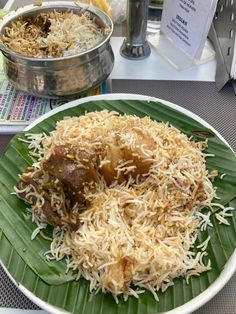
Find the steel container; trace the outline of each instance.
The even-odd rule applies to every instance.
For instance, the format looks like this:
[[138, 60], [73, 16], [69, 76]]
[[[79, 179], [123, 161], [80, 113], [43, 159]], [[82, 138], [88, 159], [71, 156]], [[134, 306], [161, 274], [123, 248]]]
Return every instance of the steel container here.
[[55, 1], [51, 2], [44, 2], [36, 5], [34, 4], [23, 7], [11, 12], [4, 17], [0, 26], [0, 37], [4, 34], [5, 27], [10, 25], [15, 20], [19, 19], [20, 16], [25, 17], [36, 15], [44, 11], [53, 10], [64, 11], [71, 10], [76, 14], [83, 10], [88, 10], [94, 17], [97, 24], [102, 27], [106, 28], [106, 35], [103, 41], [95, 47], [85, 52], [70, 56], [55, 58], [41, 58], [25, 56], [11, 50], [1, 43], [0, 48], [3, 54], [3, 64], [4, 70], [9, 81], [18, 89], [34, 95], [53, 98], [64, 98], [67, 96], [76, 96], [98, 86], [107, 79], [113, 68], [114, 62], [114, 55], [109, 41], [113, 31], [113, 23], [109, 16], [97, 8], [75, 2]]

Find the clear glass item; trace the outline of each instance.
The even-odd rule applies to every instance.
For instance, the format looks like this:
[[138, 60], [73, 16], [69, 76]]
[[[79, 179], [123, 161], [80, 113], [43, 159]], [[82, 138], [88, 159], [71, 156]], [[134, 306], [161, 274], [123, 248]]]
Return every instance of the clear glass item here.
[[159, 31], [160, 30], [160, 26], [162, 13], [163, 4], [163, 0], [162, 1], [158, 0], [149, 0], [148, 20], [147, 23], [147, 33], [155, 33]]

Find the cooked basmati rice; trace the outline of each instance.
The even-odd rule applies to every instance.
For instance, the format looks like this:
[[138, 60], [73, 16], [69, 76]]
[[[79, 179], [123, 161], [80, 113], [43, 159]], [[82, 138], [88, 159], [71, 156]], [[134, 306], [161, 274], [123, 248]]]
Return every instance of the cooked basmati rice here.
[[9, 26], [5, 27], [1, 40], [5, 46], [14, 51], [26, 56], [41, 58], [51, 58], [75, 55], [88, 51], [98, 45], [105, 38], [106, 30], [98, 25], [90, 12], [85, 10], [81, 10], [80, 14], [76, 14], [71, 11], [62, 12], [55, 10], [49, 10], [44, 12], [40, 13], [33, 17], [23, 18], [21, 17], [17, 20], [12, 22]]
[[[213, 226], [211, 220], [213, 206], [217, 206], [223, 211], [215, 215], [221, 223], [226, 223], [226, 216], [231, 216], [228, 212], [232, 210], [212, 201], [217, 195], [209, 177], [214, 178], [213, 173], [208, 173], [205, 164], [206, 155], [202, 152], [207, 147], [207, 142], [195, 142], [167, 123], [159, 123], [147, 117], [142, 118], [126, 115], [122, 116], [106, 110], [99, 112], [92, 112], [79, 117], [73, 117], [57, 122], [56, 129], [47, 136], [34, 135], [30, 137], [31, 148], [36, 147], [40, 161], [34, 165], [36, 169], [40, 169], [40, 163], [49, 157], [58, 145], [68, 144], [74, 147], [81, 147], [91, 154], [98, 154], [99, 164], [98, 169], [113, 162], [98, 152], [115, 142], [117, 149], [134, 150], [133, 158], [141, 155], [144, 161], [151, 163], [148, 172], [135, 178], [130, 175], [128, 180], [118, 183], [119, 177], [123, 174], [131, 174], [134, 170], [133, 160], [117, 160], [116, 166], [117, 176], [109, 187], [101, 174], [95, 191], [87, 190], [86, 199], [90, 205], [79, 214], [80, 226], [73, 231], [65, 227], [54, 229], [49, 258], [60, 260], [65, 257], [67, 262], [67, 269], [78, 270], [78, 280], [81, 276], [90, 281], [90, 291], [110, 292], [118, 303], [118, 296], [123, 296], [125, 300], [130, 296], [138, 297], [143, 288], [149, 290], [158, 301], [158, 290], [164, 291], [172, 285], [175, 277], [184, 276], [188, 282], [191, 276], [197, 276], [211, 268], [210, 259], [205, 266], [202, 259], [207, 255], [206, 250], [210, 237], [198, 246], [196, 252], [192, 251], [199, 232]], [[36, 208], [33, 208], [38, 222], [45, 223], [44, 218], [38, 207], [42, 201], [39, 194]], [[209, 209], [206, 213], [201, 213], [202, 208]], [[130, 289], [131, 283], [137, 290]], [[34, 193], [31, 189], [28, 193]]]

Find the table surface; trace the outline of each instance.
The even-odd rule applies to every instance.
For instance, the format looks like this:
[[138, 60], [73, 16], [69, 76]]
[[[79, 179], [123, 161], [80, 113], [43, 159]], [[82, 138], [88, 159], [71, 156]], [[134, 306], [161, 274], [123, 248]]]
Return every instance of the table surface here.
[[[198, 115], [213, 126], [228, 142], [236, 152], [236, 132], [235, 128], [236, 114], [236, 100], [234, 92], [230, 84], [226, 85], [222, 91], [218, 92], [214, 83], [215, 65], [215, 60], [208, 64], [199, 66], [184, 72], [178, 72], [174, 70], [162, 60], [158, 56], [154, 55], [148, 60], [140, 62], [125, 61], [120, 59], [118, 51], [121, 39], [113, 40], [113, 44], [118, 61], [111, 76], [112, 93], [132, 93], [152, 96], [170, 101], [183, 107]], [[23, 314], [28, 313], [29, 309], [35, 311], [40, 309], [22, 294], [17, 287], [13, 284], [0, 265], [0, 313], [18, 313], [22, 310]], [[217, 296], [196, 312], [195, 314], [236, 314], [236, 273], [228, 283]], [[7, 134], [1, 134], [1, 125], [0, 128], [0, 154], [2, 154], [13, 135]], [[8, 8], [12, 8], [12, 4], [16, 2], [12, 1], [8, 1]], [[33, 1], [23, 1], [28, 3]], [[122, 68], [118, 66], [122, 64]]]

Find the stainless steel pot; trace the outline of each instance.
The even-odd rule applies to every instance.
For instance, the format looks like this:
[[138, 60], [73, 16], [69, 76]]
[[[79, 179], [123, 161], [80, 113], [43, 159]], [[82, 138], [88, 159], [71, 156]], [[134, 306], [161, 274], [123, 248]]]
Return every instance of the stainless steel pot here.
[[90, 50], [80, 54], [57, 58], [39, 58], [23, 56], [9, 49], [2, 44], [0, 46], [3, 56], [3, 62], [4, 70], [10, 82], [18, 89], [37, 96], [41, 96], [53, 98], [59, 98], [69, 96], [75, 96], [96, 87], [106, 80], [113, 68], [114, 62], [114, 55], [110, 43], [110, 38], [113, 31], [113, 24], [110, 18], [100, 10], [94, 7], [90, 7], [84, 4], [80, 4], [73, 2], [54, 1], [52, 2], [44, 2], [40, 5], [29, 5], [10, 13], [4, 18], [0, 26], [0, 37], [4, 32], [4, 28], [21, 16], [27, 16], [37, 14], [43, 11], [55, 9], [61, 11], [70, 9], [75, 13], [82, 9], [86, 9], [94, 16], [97, 23], [109, 30], [104, 40], [97, 46]]

